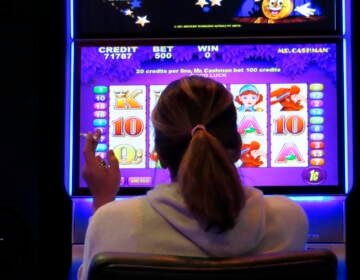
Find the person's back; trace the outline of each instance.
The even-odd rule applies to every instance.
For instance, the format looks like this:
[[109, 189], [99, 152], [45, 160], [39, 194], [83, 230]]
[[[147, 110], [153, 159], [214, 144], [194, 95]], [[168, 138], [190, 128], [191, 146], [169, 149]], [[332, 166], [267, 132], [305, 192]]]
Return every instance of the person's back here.
[[[239, 175], [234, 163], [240, 158], [241, 138], [236, 127], [236, 111], [231, 93], [227, 91], [223, 85], [210, 79], [197, 76], [190, 76], [174, 81], [167, 86], [161, 95], [152, 113], [152, 120], [155, 132], [155, 148], [162, 167], [169, 169], [173, 183], [159, 185], [143, 196], [112, 202], [117, 191], [119, 175], [118, 162], [110, 150], [109, 155], [109, 167], [98, 166], [99, 159], [93, 155], [97, 143], [89, 133], [84, 153], [86, 161], [83, 174], [94, 197], [96, 211], [90, 221], [86, 235], [83, 264], [79, 271], [79, 279], [86, 279], [89, 262], [96, 253], [106, 251], [140, 252], [195, 256], [236, 256], [278, 251], [305, 249], [308, 229], [308, 221], [303, 209], [293, 201], [283, 196], [264, 196], [261, 191], [253, 187], [243, 187]], [[97, 130], [96, 138], [100, 136]]]

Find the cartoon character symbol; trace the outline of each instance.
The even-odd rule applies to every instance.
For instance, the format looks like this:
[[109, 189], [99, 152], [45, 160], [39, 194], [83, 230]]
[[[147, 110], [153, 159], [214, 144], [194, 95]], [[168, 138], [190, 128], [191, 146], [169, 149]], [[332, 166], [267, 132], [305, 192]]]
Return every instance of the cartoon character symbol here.
[[[316, 10], [310, 7], [310, 2], [294, 7], [294, 0], [262, 0], [261, 7], [262, 14], [267, 18], [267, 23], [275, 23], [282, 19], [289, 17], [293, 12], [297, 12], [303, 16], [308, 17], [314, 15]], [[262, 23], [264, 19], [258, 18], [254, 23]], [[254, 0], [258, 4], [261, 0]]]
[[271, 101], [271, 105], [278, 103], [282, 105], [281, 111], [299, 111], [303, 109], [304, 107], [301, 103], [305, 101], [305, 98], [301, 95], [300, 94], [300, 89], [298, 86], [294, 85], [289, 88], [279, 88], [271, 92], [271, 98], [275, 98]]
[[241, 105], [238, 108], [239, 111], [244, 112], [256, 112], [263, 111], [263, 109], [259, 107], [255, 107], [255, 105], [260, 103], [263, 99], [263, 97], [255, 86], [251, 84], [246, 84], [240, 88], [239, 93], [235, 98], [235, 101]]
[[243, 144], [241, 148], [240, 159], [242, 163], [240, 167], [257, 167], [261, 166], [264, 162], [260, 159], [263, 157], [267, 157], [265, 156], [267, 155], [260, 151], [260, 143], [256, 141], [252, 141], [251, 143], [247, 144]]
[[271, 23], [276, 21], [277, 20], [285, 18], [289, 16], [293, 10], [294, 6], [293, 0], [263, 0], [261, 7], [263, 13], [265, 17], [269, 19], [268, 23]]

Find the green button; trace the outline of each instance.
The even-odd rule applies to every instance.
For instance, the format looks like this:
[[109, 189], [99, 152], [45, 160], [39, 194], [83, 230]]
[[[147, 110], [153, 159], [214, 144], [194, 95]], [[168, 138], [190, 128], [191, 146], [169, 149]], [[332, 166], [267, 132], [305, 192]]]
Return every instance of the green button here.
[[105, 86], [96, 86], [93, 88], [93, 92], [96, 94], [104, 94], [108, 92], [108, 88]]

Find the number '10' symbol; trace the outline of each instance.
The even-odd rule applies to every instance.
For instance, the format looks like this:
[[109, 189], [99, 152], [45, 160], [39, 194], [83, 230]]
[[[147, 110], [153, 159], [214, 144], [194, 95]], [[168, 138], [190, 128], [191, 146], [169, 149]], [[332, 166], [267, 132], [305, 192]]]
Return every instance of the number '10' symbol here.
[[136, 117], [131, 117], [127, 118], [120, 118], [113, 122], [114, 126], [114, 135], [117, 136], [127, 136], [125, 135], [133, 136], [137, 136], [141, 134], [144, 128], [144, 124], [143, 124], [142, 120]]
[[305, 123], [303, 119], [301, 117], [297, 116], [291, 116], [287, 118], [285, 116], [281, 116], [280, 118], [274, 120], [275, 124], [275, 134], [285, 134], [289, 133], [294, 134], [299, 134], [303, 132], [305, 128]]

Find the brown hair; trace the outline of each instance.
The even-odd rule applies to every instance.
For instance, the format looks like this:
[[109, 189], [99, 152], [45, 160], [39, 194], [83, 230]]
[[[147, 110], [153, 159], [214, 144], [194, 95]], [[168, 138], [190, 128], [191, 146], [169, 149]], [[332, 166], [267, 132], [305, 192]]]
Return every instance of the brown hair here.
[[[237, 217], [244, 204], [245, 196], [237, 170], [234, 163], [239, 157], [242, 142], [240, 135], [237, 131], [236, 116], [236, 111], [233, 101], [233, 96], [223, 85], [211, 79], [200, 76], [188, 76], [172, 82], [164, 89], [152, 113], [152, 120], [155, 131], [155, 148], [163, 167], [169, 168], [172, 180], [179, 182], [181, 192], [187, 206], [198, 221], [204, 226], [205, 230], [214, 229], [222, 232], [233, 228]], [[198, 129], [192, 133], [192, 129], [198, 125], [203, 125], [205, 129]]]

